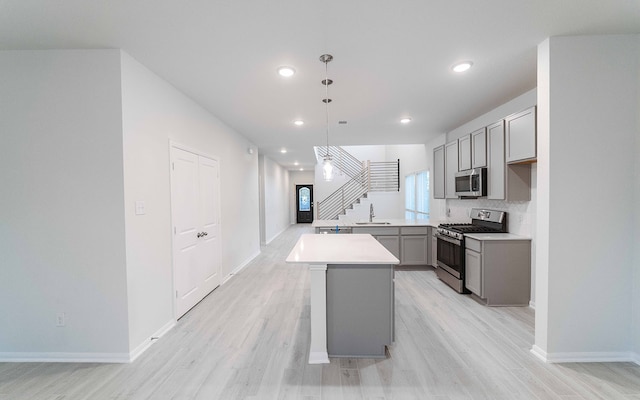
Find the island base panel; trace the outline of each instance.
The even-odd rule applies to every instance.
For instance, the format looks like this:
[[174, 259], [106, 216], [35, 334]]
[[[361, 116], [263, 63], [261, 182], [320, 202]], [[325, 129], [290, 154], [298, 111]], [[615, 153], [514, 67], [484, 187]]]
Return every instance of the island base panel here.
[[394, 296], [393, 265], [378, 265], [328, 264], [327, 269], [327, 346], [329, 355], [333, 357], [364, 357], [379, 358], [386, 357], [386, 346], [392, 344], [393, 340]]

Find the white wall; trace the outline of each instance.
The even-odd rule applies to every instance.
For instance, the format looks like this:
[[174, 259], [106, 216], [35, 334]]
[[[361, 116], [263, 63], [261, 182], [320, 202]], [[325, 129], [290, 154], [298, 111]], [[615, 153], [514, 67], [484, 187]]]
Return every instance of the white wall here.
[[[66, 50], [62, 51], [0, 51], [0, 132], [4, 133], [0, 156], [7, 166], [0, 171], [4, 189], [0, 201], [0, 252], [3, 258], [0, 283], [0, 321], [11, 321], [0, 329], [0, 359], [25, 359], [99, 361], [126, 361], [149, 345], [150, 338], [173, 323], [169, 158], [170, 139], [219, 158], [221, 167], [223, 275], [229, 274], [259, 253], [257, 157], [245, 152], [250, 143], [120, 50]], [[139, 200], [146, 202], [146, 215], [135, 216], [134, 204]], [[66, 313], [66, 327], [55, 327], [57, 313]]]
[[267, 157], [261, 155], [260, 159], [263, 164], [262, 170], [264, 171], [263, 181], [264, 183], [264, 213], [265, 241], [267, 244], [285, 230], [290, 224], [290, 199], [289, 192], [290, 188], [289, 179], [289, 171], [284, 168], [274, 161]]
[[296, 185], [314, 185], [314, 194], [313, 192], [314, 199], [314, 203], [316, 199], [315, 187], [314, 183], [315, 177], [314, 171], [289, 171], [289, 178], [290, 186], [289, 191], [290, 217], [290, 224], [294, 224], [297, 222], [296, 209]]
[[[119, 50], [74, 51], [1, 51], [0, 56], [0, 127], [2, 142], [0, 148], [2, 193], [0, 197], [0, 320], [0, 359], [126, 359], [129, 351], [127, 304], [121, 105]], [[66, 312], [66, 327], [56, 327], [56, 314]]]
[[[219, 160], [221, 178], [222, 276], [226, 277], [259, 253], [258, 178], [257, 154], [248, 154], [249, 142], [131, 57], [122, 52], [122, 103], [124, 150], [124, 175], [127, 258], [127, 273], [129, 308], [130, 339], [132, 351], [145, 342], [161, 328], [174, 319], [172, 296], [171, 214], [170, 195], [169, 140], [189, 147]], [[145, 201], [146, 215], [135, 216], [135, 201]]]
[[522, 111], [537, 104], [537, 91], [535, 88], [528, 91], [504, 104], [458, 127], [447, 133], [447, 142], [449, 142], [483, 127], [490, 125], [498, 121], [511, 114]]
[[638, 340], [637, 332], [632, 330], [632, 321], [638, 318], [638, 304], [633, 302], [633, 277], [638, 268], [634, 247], [638, 245], [636, 233], [639, 177], [637, 173], [638, 155], [637, 151], [640, 78], [640, 35], [614, 36], [553, 37], [539, 46], [539, 143], [538, 147], [539, 185], [538, 235], [541, 243], [538, 249], [538, 299], [546, 294], [548, 306], [536, 309], [536, 351], [551, 360], [627, 359]]

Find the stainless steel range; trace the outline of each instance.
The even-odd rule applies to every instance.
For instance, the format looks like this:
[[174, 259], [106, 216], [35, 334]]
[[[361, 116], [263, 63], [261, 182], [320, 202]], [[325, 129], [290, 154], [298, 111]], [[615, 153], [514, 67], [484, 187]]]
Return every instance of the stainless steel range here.
[[459, 293], [468, 293], [465, 288], [464, 282], [465, 276], [465, 252], [464, 235], [472, 233], [502, 233], [507, 232], [507, 213], [503, 211], [480, 209], [473, 208], [470, 213], [471, 219], [471, 223], [459, 224], [440, 224], [437, 229], [437, 260], [438, 268], [436, 271], [438, 278], [450, 286]]

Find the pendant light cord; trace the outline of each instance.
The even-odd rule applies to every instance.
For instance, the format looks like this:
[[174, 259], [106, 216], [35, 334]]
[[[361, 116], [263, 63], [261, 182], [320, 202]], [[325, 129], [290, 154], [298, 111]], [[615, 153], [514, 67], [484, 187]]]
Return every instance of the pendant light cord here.
[[325, 64], [325, 92], [326, 126], [326, 135], [327, 143], [326, 152], [326, 156], [329, 157], [329, 104], [330, 100], [328, 96], [328, 87], [329, 83], [328, 72], [328, 64], [329, 60], [328, 60], [324, 62]]

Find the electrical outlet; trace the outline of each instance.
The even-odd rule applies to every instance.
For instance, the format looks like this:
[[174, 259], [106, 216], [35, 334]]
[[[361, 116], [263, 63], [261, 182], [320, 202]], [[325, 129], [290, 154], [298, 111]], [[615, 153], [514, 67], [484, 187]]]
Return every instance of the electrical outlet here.
[[63, 312], [61, 312], [57, 314], [56, 319], [56, 326], [59, 327], [64, 327], [66, 324], [66, 314]]
[[135, 215], [145, 215], [146, 212], [145, 207], [145, 202], [143, 201], [136, 201], [135, 204]]

